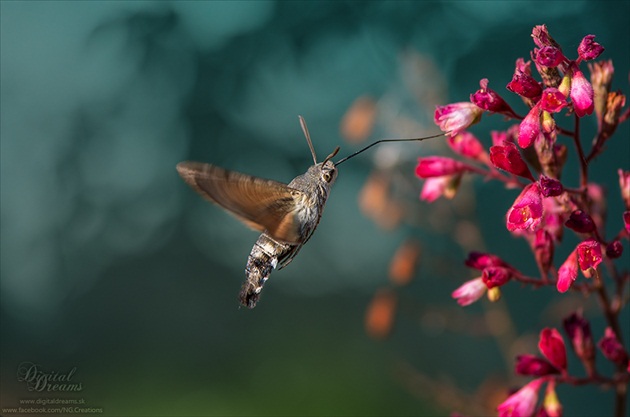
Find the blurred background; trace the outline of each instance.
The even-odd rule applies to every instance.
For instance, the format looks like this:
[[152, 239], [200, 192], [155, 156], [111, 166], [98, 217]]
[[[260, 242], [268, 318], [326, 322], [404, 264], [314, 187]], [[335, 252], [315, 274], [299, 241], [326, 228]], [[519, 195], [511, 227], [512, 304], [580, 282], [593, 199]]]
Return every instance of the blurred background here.
[[[628, 93], [630, 2], [614, 1], [235, 2], [112, 2], [2, 2], [1, 6], [1, 252], [0, 311], [1, 407], [16, 407], [20, 400], [44, 398], [81, 399], [98, 414], [110, 416], [292, 415], [447, 415], [453, 411], [487, 416], [508, 392], [528, 380], [513, 377], [513, 356], [518, 353], [536, 353], [537, 332], [544, 326], [555, 327], [584, 300], [580, 295], [508, 286], [501, 302], [490, 305], [486, 300], [462, 310], [450, 297], [452, 290], [475, 275], [462, 264], [469, 249], [495, 252], [530, 275], [537, 272], [526, 243], [509, 235], [501, 218], [517, 194], [496, 184], [466, 179], [456, 199], [425, 205], [417, 199], [422, 183], [412, 174], [417, 156], [448, 152], [441, 141], [384, 145], [343, 164], [317, 232], [289, 267], [273, 273], [255, 310], [239, 308], [237, 298], [247, 257], [258, 235], [198, 196], [178, 177], [174, 166], [183, 159], [209, 162], [234, 170], [287, 183], [313, 163], [297, 117], [304, 115], [320, 161], [339, 144], [342, 157], [379, 137], [416, 137], [439, 132], [431, 121], [435, 105], [467, 100], [483, 77], [523, 115], [526, 110], [520, 100], [506, 91], [517, 58], [530, 56], [532, 26], [544, 23], [571, 59], [582, 37], [591, 33], [607, 49], [601, 59], [613, 59], [616, 71], [613, 87]], [[616, 170], [629, 164], [627, 123], [591, 167], [591, 178], [606, 185], [609, 192], [609, 235], [617, 232], [622, 209]], [[613, 393], [590, 387], [558, 390], [567, 416], [612, 413]], [[23, 363], [36, 363], [44, 372], [73, 373], [72, 382], [81, 384], [81, 392], [31, 392], [15, 375]], [[472, 131], [489, 147], [489, 130], [509, 127], [500, 116], [486, 116]], [[598, 340], [605, 326], [595, 300], [587, 300], [585, 310]], [[576, 186], [575, 157], [571, 146], [566, 182]], [[578, 241], [569, 237], [556, 256], [557, 267]], [[582, 127], [587, 144], [594, 133], [593, 119]], [[627, 331], [628, 309], [622, 321]]]

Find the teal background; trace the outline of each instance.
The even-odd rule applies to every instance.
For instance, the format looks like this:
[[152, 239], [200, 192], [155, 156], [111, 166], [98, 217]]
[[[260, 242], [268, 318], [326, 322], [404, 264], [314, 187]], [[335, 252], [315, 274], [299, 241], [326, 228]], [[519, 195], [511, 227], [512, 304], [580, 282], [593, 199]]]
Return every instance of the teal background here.
[[[520, 386], [528, 379], [515, 379], [512, 372], [513, 354], [535, 352], [536, 333], [544, 326], [557, 327], [582, 297], [508, 286], [498, 307], [482, 302], [462, 310], [449, 298], [452, 290], [474, 275], [462, 265], [466, 251], [454, 243], [462, 229], [436, 223], [432, 208], [417, 201], [420, 184], [413, 175], [414, 160], [423, 153], [442, 152], [437, 144], [406, 144], [396, 147], [407, 182], [401, 195], [418, 211], [395, 231], [383, 231], [359, 212], [358, 193], [381, 153], [365, 154], [343, 165], [317, 232], [289, 267], [273, 274], [255, 311], [239, 310], [236, 299], [247, 257], [257, 235], [194, 194], [175, 173], [176, 162], [191, 159], [286, 182], [305, 171], [312, 161], [296, 117], [304, 115], [320, 159], [340, 144], [342, 157], [359, 147], [343, 141], [338, 128], [343, 115], [356, 97], [367, 94], [379, 99], [379, 122], [370, 139], [416, 136], [438, 132], [429, 122], [434, 105], [467, 100], [483, 77], [523, 115], [525, 106], [503, 88], [511, 78], [516, 58], [530, 54], [532, 26], [545, 23], [570, 58], [584, 35], [595, 34], [616, 67], [614, 87], [628, 93], [630, 1], [517, 2], [469, 1], [437, 2], [0, 2], [1, 10], [1, 155], [0, 406], [13, 408], [21, 398], [81, 398], [108, 416], [273, 415], [447, 415], [452, 411], [479, 415], [480, 384], [491, 390]], [[496, 252], [531, 275], [536, 273], [526, 244], [509, 236], [502, 218], [517, 193], [477, 180], [456, 201], [436, 205], [444, 210], [454, 204], [479, 225], [486, 250]], [[400, 242], [410, 236], [423, 242], [424, 257], [412, 285], [397, 290], [402, 300], [391, 338], [375, 342], [364, 333], [364, 313], [376, 289], [386, 286], [389, 261]], [[591, 178], [609, 189], [609, 236], [619, 230], [621, 210], [616, 168], [629, 169], [630, 148], [626, 123], [591, 167]], [[19, 365], [30, 361], [49, 371], [66, 372], [76, 366], [73, 378], [85, 387], [81, 393], [32, 394], [15, 376]], [[611, 414], [613, 393], [590, 387], [559, 388], [566, 416]], [[499, 338], [481, 323], [489, 310], [513, 315]], [[486, 117], [472, 130], [489, 147], [488, 131], [508, 126], [497, 116]], [[594, 300], [586, 302], [597, 340], [605, 327]], [[578, 240], [569, 236], [555, 257], [557, 267]], [[416, 122], [411, 128], [395, 124], [394, 114]], [[594, 124], [585, 122], [583, 143], [590, 143]], [[460, 403], [439, 398], [459, 391]], [[506, 338], [514, 332], [524, 335], [506, 346]], [[571, 156], [566, 171], [575, 172], [574, 152]], [[415, 56], [433, 65], [413, 66]], [[628, 341], [628, 308], [622, 320]], [[575, 187], [578, 177], [568, 175], [567, 182]], [[571, 369], [582, 372], [572, 356]], [[611, 371], [600, 357], [600, 369]]]

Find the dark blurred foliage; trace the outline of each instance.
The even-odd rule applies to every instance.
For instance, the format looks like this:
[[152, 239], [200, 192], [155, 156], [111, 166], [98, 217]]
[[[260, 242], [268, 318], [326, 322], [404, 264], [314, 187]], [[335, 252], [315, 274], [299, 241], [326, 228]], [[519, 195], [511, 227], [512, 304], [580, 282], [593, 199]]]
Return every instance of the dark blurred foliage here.
[[[471, 275], [462, 263], [468, 249], [500, 251], [507, 261], [525, 269], [527, 248], [510, 237], [500, 220], [514, 195], [480, 183], [465, 183], [456, 199], [429, 207], [418, 202], [419, 183], [412, 173], [417, 155], [440, 152], [440, 142], [384, 146], [343, 165], [317, 233], [289, 267], [273, 274], [255, 311], [239, 310], [236, 298], [246, 259], [256, 234], [194, 194], [176, 174], [175, 163], [186, 159], [211, 162], [230, 169], [287, 182], [308, 168], [311, 158], [296, 117], [304, 115], [320, 159], [340, 144], [342, 157], [359, 147], [342, 139], [344, 115], [359, 96], [364, 98], [362, 129], [371, 133], [367, 141], [385, 137], [415, 137], [437, 132], [430, 119], [435, 105], [467, 100], [482, 78], [490, 78], [490, 87], [504, 94], [516, 57], [528, 56], [531, 28], [544, 22], [559, 43], [574, 51], [584, 34], [595, 34], [616, 66], [615, 87], [628, 92], [628, 1], [486, 2], [11, 2], [0, 2], [1, 104], [0, 178], [1, 182], [0, 406], [13, 407], [23, 398], [84, 398], [88, 407], [103, 407], [103, 415], [436, 415], [459, 411], [482, 414], [504, 399], [495, 396], [512, 381], [513, 354], [535, 351], [535, 334], [541, 326], [556, 326], [575, 304], [575, 298], [508, 290], [499, 304], [480, 304], [461, 310], [450, 298], [450, 292]], [[22, 362], [36, 362], [43, 370], [65, 372], [76, 366], [73, 378], [84, 386], [82, 393], [30, 393], [15, 374]], [[621, 216], [615, 168], [628, 165], [629, 148], [618, 140], [591, 171], [593, 179], [608, 185], [611, 219]], [[559, 393], [567, 415], [592, 415], [613, 400], [608, 393], [585, 388]], [[377, 342], [363, 329], [366, 308], [397, 309], [394, 315], [378, 322]], [[487, 131], [502, 128], [500, 117], [486, 118], [473, 130], [489, 146]], [[586, 312], [596, 329], [604, 328], [594, 303]], [[617, 140], [629, 137], [626, 125], [617, 134]]]

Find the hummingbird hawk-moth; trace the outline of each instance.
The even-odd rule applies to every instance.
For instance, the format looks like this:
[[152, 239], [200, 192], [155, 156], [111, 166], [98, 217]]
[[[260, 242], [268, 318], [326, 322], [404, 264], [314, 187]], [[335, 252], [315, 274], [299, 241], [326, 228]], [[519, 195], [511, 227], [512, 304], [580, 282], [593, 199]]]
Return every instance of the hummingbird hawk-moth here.
[[208, 200], [220, 206], [252, 229], [262, 232], [250, 253], [245, 270], [247, 279], [242, 286], [239, 297], [240, 303], [249, 308], [254, 308], [260, 297], [260, 293], [272, 270], [281, 269], [289, 264], [312, 235], [319, 223], [332, 186], [337, 178], [337, 166], [348, 159], [381, 142], [396, 141], [421, 140], [431, 138], [403, 139], [386, 139], [377, 141], [335, 163], [331, 160], [339, 151], [339, 146], [321, 162], [317, 162], [315, 151], [304, 119], [299, 115], [300, 123], [311, 152], [314, 164], [303, 174], [296, 177], [288, 184], [227, 170], [214, 165], [196, 162], [182, 162], [177, 165], [177, 171], [184, 181]]

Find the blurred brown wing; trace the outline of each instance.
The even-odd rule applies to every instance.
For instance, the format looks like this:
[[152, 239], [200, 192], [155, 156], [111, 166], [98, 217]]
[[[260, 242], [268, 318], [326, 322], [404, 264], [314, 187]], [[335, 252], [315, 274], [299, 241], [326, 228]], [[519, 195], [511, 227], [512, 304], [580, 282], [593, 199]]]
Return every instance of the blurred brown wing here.
[[259, 231], [266, 231], [269, 235], [278, 240], [289, 243], [300, 243], [299, 227], [296, 217], [296, 202], [302, 198], [302, 192], [289, 187], [285, 184], [223, 169], [213, 165], [195, 162], [182, 162], [177, 165], [177, 170], [181, 177], [194, 189], [207, 199], [225, 209], [249, 227]]

